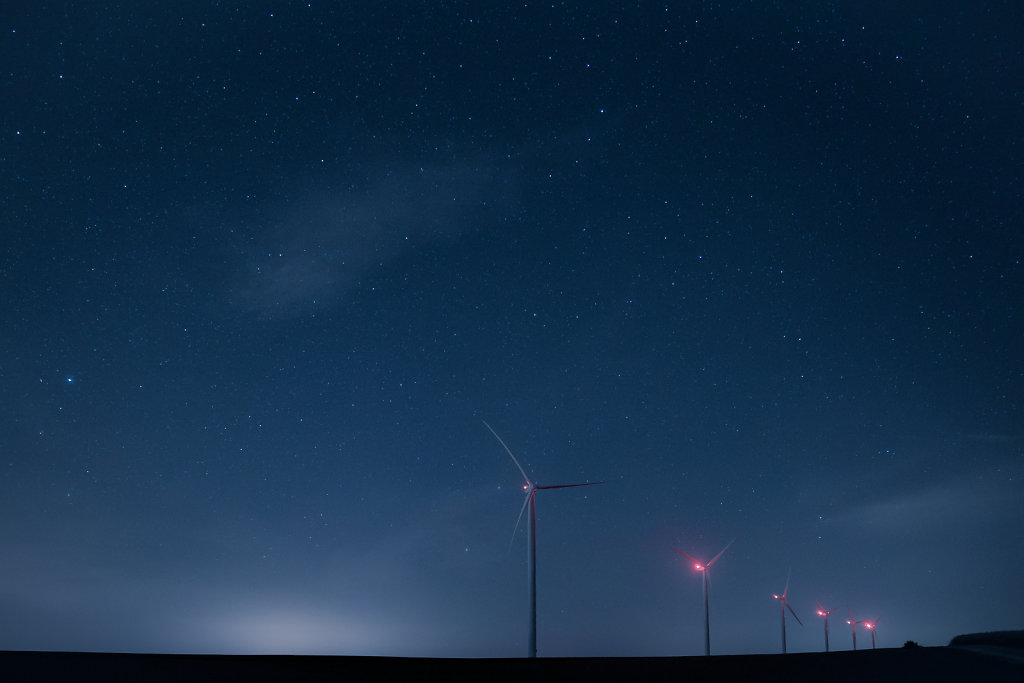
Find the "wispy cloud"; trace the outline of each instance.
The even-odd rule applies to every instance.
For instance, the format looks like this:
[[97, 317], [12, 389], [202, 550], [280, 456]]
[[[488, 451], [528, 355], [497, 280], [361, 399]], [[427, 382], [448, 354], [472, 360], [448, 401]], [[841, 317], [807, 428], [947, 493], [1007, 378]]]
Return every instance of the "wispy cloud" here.
[[869, 528], [875, 531], [890, 531], [895, 533], [935, 531], [940, 532], [955, 527], [974, 526], [1005, 519], [1010, 514], [1019, 514], [1022, 506], [1019, 489], [1014, 482], [982, 481], [952, 482], [920, 490], [906, 492], [854, 506], [835, 520], [839, 524]]
[[407, 164], [377, 166], [367, 173], [368, 181], [333, 192], [310, 193], [299, 202], [292, 202], [267, 224], [255, 225], [237, 251], [247, 254], [228, 282], [230, 302], [235, 306], [268, 318], [291, 317], [333, 302], [333, 298], [374, 276], [410, 250], [428, 243], [455, 239], [484, 219], [504, 216], [517, 202], [516, 184], [510, 174], [492, 165], [467, 161], [427, 167]]

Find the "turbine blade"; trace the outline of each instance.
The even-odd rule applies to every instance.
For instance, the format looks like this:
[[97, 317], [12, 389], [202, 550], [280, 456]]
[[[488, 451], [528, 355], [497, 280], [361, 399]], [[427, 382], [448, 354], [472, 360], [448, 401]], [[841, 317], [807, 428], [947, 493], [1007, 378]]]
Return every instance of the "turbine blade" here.
[[734, 543], [735, 539], [733, 539], [713, 558], [706, 564], [707, 567], [711, 567], [724, 553], [730, 546]]
[[524, 479], [528, 485], [533, 484], [523, 468], [515, 457], [512, 452], [502, 439], [488, 423], [482, 420], [483, 423], [499, 442], [510, 456], [514, 462], [524, 478]]
[[828, 612], [823, 606], [820, 602], [815, 599], [815, 602], [820, 610], [824, 613], [828, 613]]
[[515, 538], [515, 536], [518, 530], [518, 526], [520, 525], [522, 518], [531, 499], [535, 492], [531, 490], [526, 497], [525, 501], [517, 520], [510, 543], [510, 547]]
[[674, 551], [690, 560], [696, 564], [703, 565], [700, 561], [686, 553], [673, 547]]
[[788, 600], [783, 600], [786, 607], [801, 626], [803, 625], [799, 618], [791, 606]]
[[536, 489], [545, 490], [578, 487], [586, 486], [597, 485], [605, 483], [606, 482], [591, 482], [587, 483], [573, 484], [556, 485], [552, 485], [542, 486], [538, 485], [534, 487]]
[[784, 591], [782, 595], [782, 599], [785, 600], [788, 593], [788, 585], [790, 581], [791, 575], [791, 569], [790, 569], [787, 575], [787, 580], [786, 582]]

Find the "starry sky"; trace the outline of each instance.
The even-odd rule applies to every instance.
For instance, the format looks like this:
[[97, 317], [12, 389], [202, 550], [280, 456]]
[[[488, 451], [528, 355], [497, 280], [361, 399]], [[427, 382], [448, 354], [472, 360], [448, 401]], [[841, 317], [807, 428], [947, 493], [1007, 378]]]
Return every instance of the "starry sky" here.
[[779, 652], [777, 593], [785, 586], [804, 627], [788, 622], [790, 652], [824, 647], [815, 599], [833, 608], [832, 647], [851, 647], [845, 615], [879, 620], [878, 646], [941, 645], [960, 632], [1022, 628], [1024, 545], [1024, 387], [1021, 118], [1024, 113], [1024, 18], [1015, 2], [746, 1], [742, 2], [250, 2], [23, 3], [0, 16], [4, 104], [0, 109], [0, 649], [516, 657], [526, 653], [527, 605], [522, 475], [482, 422], [489, 422], [540, 485], [603, 480], [603, 485], [537, 494], [540, 656], [703, 654], [701, 578], [673, 548], [707, 559], [736, 539], [712, 570], [711, 635], [714, 653]]

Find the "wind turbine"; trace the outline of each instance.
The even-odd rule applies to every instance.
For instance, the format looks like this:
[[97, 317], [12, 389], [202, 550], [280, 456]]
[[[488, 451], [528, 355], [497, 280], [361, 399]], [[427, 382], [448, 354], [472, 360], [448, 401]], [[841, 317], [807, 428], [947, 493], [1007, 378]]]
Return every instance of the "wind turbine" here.
[[860, 623], [864, 623], [864, 620], [855, 620], [852, 614], [852, 610], [848, 608], [850, 618], [846, 622], [851, 625], [851, 629], [853, 645], [853, 650], [857, 650], [856, 635], [856, 625]]
[[818, 607], [817, 614], [824, 618], [825, 652], [829, 652], [829, 616], [838, 608], [834, 608], [831, 610], [826, 610], [816, 599], [815, 601]]
[[694, 569], [702, 573], [702, 578], [705, 608], [705, 655], [710, 657], [709, 614], [709, 586], [710, 582], [709, 571], [710, 567], [718, 560], [731, 545], [735, 539], [732, 540], [715, 556], [708, 563], [703, 563], [683, 551], [673, 548], [677, 553], [685, 557], [693, 562]]
[[591, 482], [575, 484], [552, 485], [542, 486], [532, 481], [506, 444], [490, 425], [484, 420], [484, 424], [495, 437], [512, 459], [522, 475], [525, 482], [523, 489], [526, 493], [526, 497], [515, 527], [514, 536], [525, 512], [529, 507], [529, 520], [527, 526], [527, 552], [529, 608], [529, 632], [527, 657], [536, 658], [537, 622], [536, 583], [536, 520], [535, 497], [536, 491], [596, 485], [605, 482]]
[[793, 610], [787, 598], [789, 577], [787, 577], [786, 586], [782, 595], [773, 594], [772, 598], [778, 600], [780, 604], [781, 616], [782, 654], [786, 654], [787, 650], [786, 643], [786, 620], [785, 613], [787, 608], [800, 625], [802, 626], [802, 622]]
[[872, 645], [872, 649], [875, 649], [875, 636], [878, 620], [872, 621], [867, 621], [863, 622], [865, 628], [871, 632]]

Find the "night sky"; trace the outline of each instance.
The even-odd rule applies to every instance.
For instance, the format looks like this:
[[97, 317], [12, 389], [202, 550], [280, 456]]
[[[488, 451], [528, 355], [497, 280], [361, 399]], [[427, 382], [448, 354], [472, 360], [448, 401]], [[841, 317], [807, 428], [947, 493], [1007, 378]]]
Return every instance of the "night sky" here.
[[779, 608], [770, 595], [784, 588], [805, 627], [788, 622], [790, 652], [824, 648], [814, 600], [839, 609], [832, 619], [832, 647], [850, 648], [846, 614], [879, 620], [878, 646], [941, 645], [960, 632], [1021, 628], [1024, 592], [1024, 274], [1021, 125], [1024, 114], [1024, 17], [1017, 2], [527, 2], [252, 2], [14, 3], [1, 16], [0, 202], [0, 649], [521, 657], [527, 651], [526, 535], [515, 523], [523, 502], [522, 475], [482, 422], [489, 422], [541, 485], [603, 480], [602, 486], [538, 492], [539, 655], [703, 655], [702, 580], [673, 547], [706, 559], [737, 539], [712, 570], [711, 640], [713, 653], [779, 652]]

